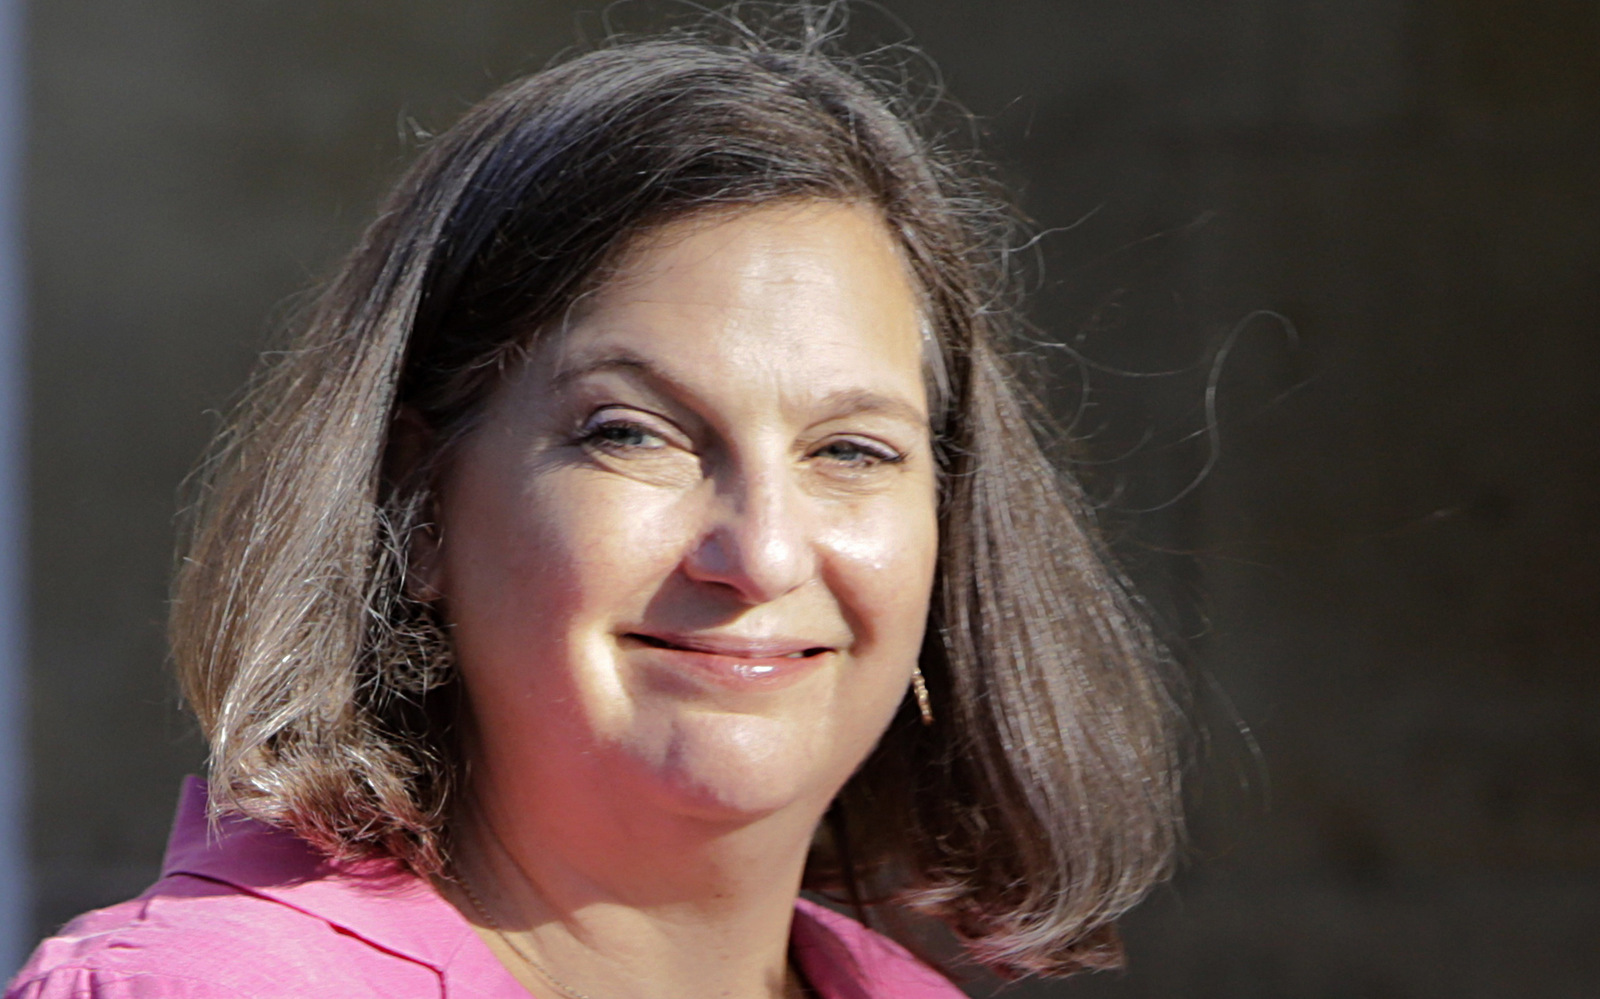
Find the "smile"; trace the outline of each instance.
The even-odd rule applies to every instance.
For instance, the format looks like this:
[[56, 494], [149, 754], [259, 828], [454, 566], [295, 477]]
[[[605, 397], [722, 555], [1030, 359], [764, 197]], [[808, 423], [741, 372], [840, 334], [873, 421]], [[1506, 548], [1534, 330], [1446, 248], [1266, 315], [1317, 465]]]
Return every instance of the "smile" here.
[[738, 689], [771, 689], [799, 679], [835, 652], [832, 647], [788, 639], [753, 639], [714, 635], [664, 635], [633, 632], [623, 636], [624, 643], [649, 653], [648, 660], [695, 679], [714, 683], [720, 687]]

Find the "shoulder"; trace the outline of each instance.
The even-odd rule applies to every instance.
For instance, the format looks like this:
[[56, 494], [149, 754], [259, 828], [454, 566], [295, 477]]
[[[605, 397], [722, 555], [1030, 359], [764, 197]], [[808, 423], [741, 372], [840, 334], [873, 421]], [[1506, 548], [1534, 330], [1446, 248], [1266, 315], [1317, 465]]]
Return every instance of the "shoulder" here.
[[438, 976], [430, 969], [385, 953], [308, 913], [227, 884], [182, 874], [164, 878], [139, 898], [80, 916], [41, 944], [7, 989], [5, 999], [252, 999], [288, 995], [309, 997], [430, 996], [439, 994]]
[[964, 995], [951, 981], [907, 951], [903, 946], [849, 917], [803, 899], [797, 905], [793, 939], [796, 957], [810, 982], [825, 999], [964, 999]]

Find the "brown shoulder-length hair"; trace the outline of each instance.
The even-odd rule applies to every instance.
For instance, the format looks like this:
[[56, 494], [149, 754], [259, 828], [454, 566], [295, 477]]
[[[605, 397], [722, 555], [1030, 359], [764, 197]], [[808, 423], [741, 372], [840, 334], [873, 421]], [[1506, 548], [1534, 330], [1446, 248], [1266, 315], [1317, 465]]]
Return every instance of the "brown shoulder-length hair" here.
[[[797, 199], [835, 199], [874, 206], [900, 243], [925, 303], [940, 480], [938, 569], [921, 666], [933, 699], [932, 726], [908, 703], [831, 809], [808, 866], [807, 885], [862, 903], [897, 902], [946, 922], [978, 961], [1008, 976], [1112, 966], [1121, 958], [1112, 922], [1168, 872], [1181, 820], [1174, 708], [1160, 649], [1092, 530], [1089, 509], [1071, 478], [1045, 457], [1036, 419], [1009, 361], [1019, 321], [1007, 246], [1014, 229], [981, 173], [918, 130], [902, 86], [881, 84], [835, 56], [813, 17], [799, 30], [714, 38], [703, 32], [611, 43], [515, 83], [487, 99], [425, 149], [282, 351], [270, 354], [205, 469], [172, 607], [170, 639], [182, 687], [210, 742], [212, 803], [291, 829], [336, 856], [392, 856], [425, 875], [449, 869], [446, 818], [461, 777], [452, 728], [460, 702], [445, 629], [406, 590], [407, 545], [424, 521], [439, 460], [471, 427], [505, 367], [562, 317], [641, 231], [695, 214]], [[430, 454], [397, 456], [423, 439]]]

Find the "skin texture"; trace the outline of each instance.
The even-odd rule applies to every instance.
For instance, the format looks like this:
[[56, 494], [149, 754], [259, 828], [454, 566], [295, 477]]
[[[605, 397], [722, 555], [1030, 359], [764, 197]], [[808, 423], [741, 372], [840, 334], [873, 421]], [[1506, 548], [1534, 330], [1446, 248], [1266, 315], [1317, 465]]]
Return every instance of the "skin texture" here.
[[921, 643], [936, 560], [935, 490], [917, 298], [893, 239], [874, 210], [844, 203], [776, 205], [678, 222], [641, 239], [612, 278], [504, 379], [480, 424], [451, 459], [442, 487], [435, 547], [423, 550], [421, 574], [448, 619], [471, 710], [469, 803], [455, 825], [461, 869], [507, 933], [483, 936], [533, 992], [556, 993], [507, 946], [509, 936], [572, 986], [596, 997], [772, 996], [794, 986], [785, 972], [788, 924], [811, 834], [830, 800], [875, 744], [903, 698]]

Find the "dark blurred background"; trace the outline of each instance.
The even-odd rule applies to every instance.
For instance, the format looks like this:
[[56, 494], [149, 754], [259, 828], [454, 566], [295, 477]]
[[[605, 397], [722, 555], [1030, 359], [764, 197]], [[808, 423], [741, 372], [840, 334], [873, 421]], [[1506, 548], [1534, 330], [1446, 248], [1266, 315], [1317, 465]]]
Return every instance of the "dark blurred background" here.
[[[897, 16], [942, 69], [949, 93], [979, 116], [985, 145], [1041, 231], [1034, 280], [1041, 355], [1065, 377], [1059, 401], [1097, 463], [1084, 466], [1119, 546], [1194, 666], [1210, 751], [1186, 870], [1127, 922], [1131, 970], [1028, 992], [1142, 998], [1600, 996], [1600, 614], [1600, 323], [1600, 2], [1585, 0], [892, 0], [861, 20], [885, 38]], [[26, 239], [30, 262], [30, 825], [36, 933], [140, 890], [154, 877], [180, 775], [198, 770], [203, 753], [165, 672], [162, 624], [178, 488], [291, 298], [331, 267], [420, 142], [489, 90], [601, 28], [592, 4], [530, 0], [35, 0], [28, 8], [29, 130]]]

